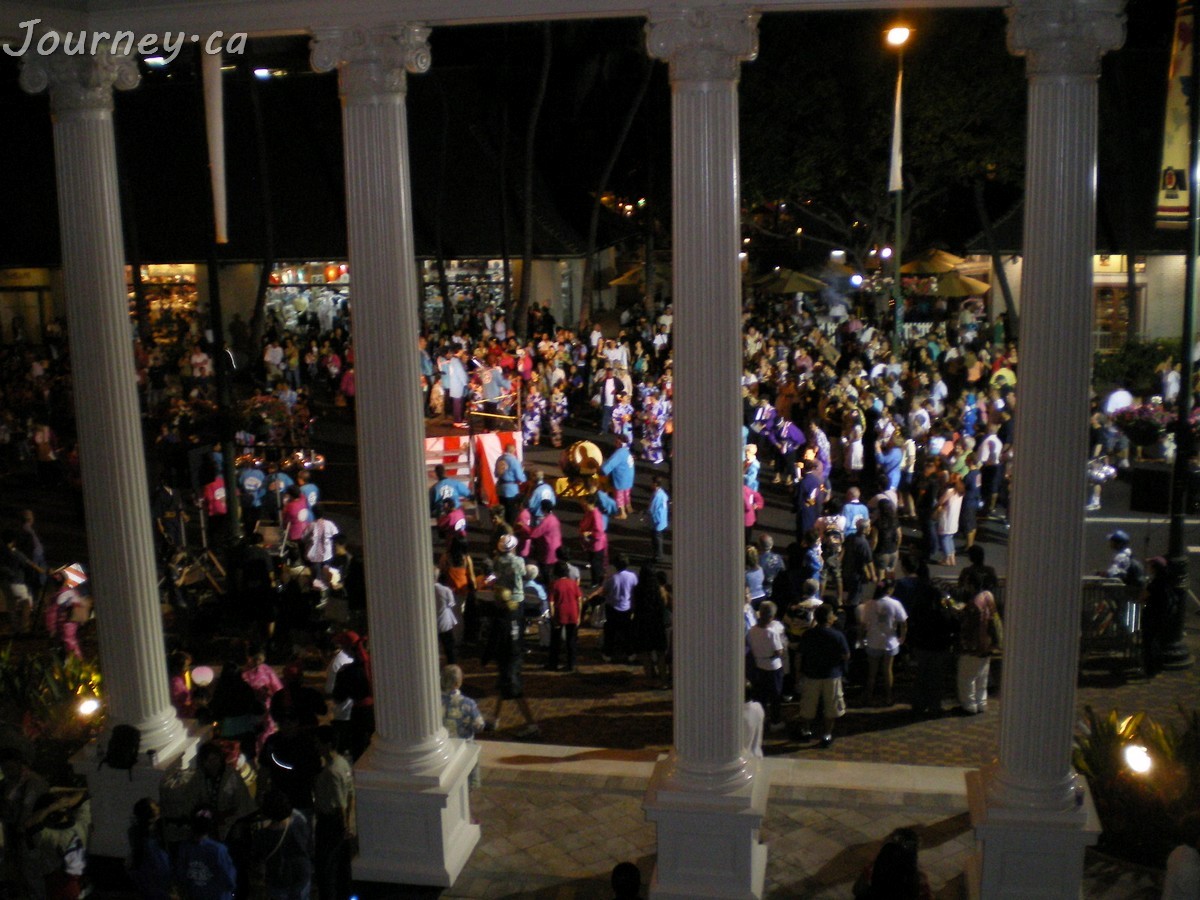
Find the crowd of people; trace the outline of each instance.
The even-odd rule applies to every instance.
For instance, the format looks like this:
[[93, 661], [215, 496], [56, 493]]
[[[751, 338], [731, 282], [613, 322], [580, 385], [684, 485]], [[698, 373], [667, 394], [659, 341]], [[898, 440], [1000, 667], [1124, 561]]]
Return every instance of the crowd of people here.
[[[748, 696], [770, 728], [829, 747], [846, 705], [846, 680], [862, 685], [862, 703], [894, 705], [896, 656], [912, 660], [911, 704], [918, 716], [941, 715], [952, 670], [961, 714], [987, 711], [989, 662], [1002, 645], [1000, 582], [976, 539], [983, 521], [1002, 531], [1011, 487], [1018, 351], [1000, 319], [988, 324], [970, 304], [936, 321], [910, 325], [897, 346], [886, 324], [852, 314], [832, 322], [799, 301], [782, 305], [763, 297], [747, 302], [743, 319], [743, 521], [746, 539], [744, 595], [730, 599], [730, 615], [744, 621]], [[523, 689], [522, 668], [533, 658], [550, 671], [574, 672], [586, 665], [638, 664], [654, 687], [671, 687], [670, 478], [673, 379], [671, 306], [634, 310], [578, 333], [557, 323], [547, 308], [534, 303], [519, 337], [498, 309], [486, 307], [454, 328], [418, 337], [426, 416], [464, 427], [471, 414], [499, 416], [531, 447], [589, 438], [601, 448], [597, 479], [583, 496], [560, 497], [551, 478], [510, 450], [493, 464], [498, 503], [490, 528], [472, 530], [463, 505], [478, 497], [476, 486], [435, 471], [428, 500], [436, 530], [433, 597], [443, 661], [442, 697], [447, 731], [468, 740], [485, 728], [502, 729], [505, 704], [515, 703], [524, 723], [513, 734], [527, 739], [541, 733]], [[366, 601], [361, 560], [320, 501], [319, 477], [287, 457], [265, 460], [250, 452], [238, 461], [236, 491], [247, 541], [231, 555], [223, 609], [240, 635], [211, 684], [200, 684], [188, 648], [188, 605], [181, 601], [169, 665], [172, 699], [181, 715], [219, 723], [219, 741], [206, 746], [188, 781], [135, 809], [130, 870], [151, 897], [192, 891], [192, 882], [236, 886], [257, 877], [286, 897], [287, 884], [319, 883], [321, 897], [341, 895], [354, 829], [349, 765], [368, 748], [374, 724], [369, 642], [362, 628], [333, 632], [322, 611], [335, 598], [362, 624]], [[196, 413], [214, 398], [212, 359], [197, 340], [176, 359], [135, 351], [150, 428], [160, 430], [152, 513], [164, 569], [194, 539], [188, 513], [202, 510], [210, 543], [217, 545], [230, 512], [220, 453]], [[286, 409], [243, 444], [291, 442], [317, 406], [354, 406], [351, 323], [302, 317], [272, 323], [262, 341], [247, 402]], [[69, 409], [69, 359], [60, 328], [47, 333], [46, 351], [3, 347], [0, 369], [14, 374], [0, 404], [0, 446], [13, 466], [29, 458], [47, 485], [64, 478], [67, 449], [53, 433]], [[45, 557], [16, 529], [6, 534], [0, 575], [7, 585], [43, 585]], [[497, 669], [495, 704], [487, 717], [463, 689], [462, 659]], [[757, 520], [767, 501], [790, 503], [796, 527], [771, 535]], [[324, 691], [306, 686], [304, 640], [323, 653]], [[29, 628], [20, 589], [6, 589], [14, 631]], [[580, 646], [580, 631], [600, 630], [596, 657]], [[581, 508], [574, 534], [560, 517], [565, 503]], [[650, 476], [649, 493], [633, 502], [638, 469]], [[620, 521], [620, 550], [609, 542]]]

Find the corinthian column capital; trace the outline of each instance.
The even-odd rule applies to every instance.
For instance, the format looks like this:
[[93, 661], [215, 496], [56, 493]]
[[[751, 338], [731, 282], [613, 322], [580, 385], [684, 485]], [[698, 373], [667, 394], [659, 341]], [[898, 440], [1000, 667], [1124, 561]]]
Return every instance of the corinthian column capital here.
[[432, 63], [428, 40], [431, 29], [421, 24], [408, 25], [393, 25], [376, 28], [341, 28], [315, 29], [310, 43], [311, 63], [314, 69], [322, 72], [338, 69], [340, 92], [345, 99], [352, 100], [404, 93], [406, 89], [406, 72], [417, 74], [427, 71]]
[[72, 111], [96, 110], [110, 112], [113, 108], [112, 88], [128, 90], [138, 86], [140, 79], [136, 58], [129, 52], [122, 52], [106, 46], [98, 46], [95, 54], [69, 53], [59, 50], [51, 54], [29, 53], [22, 57], [19, 83], [26, 92], [36, 94], [49, 88], [52, 112], [56, 115]]
[[1011, 53], [1027, 57], [1027, 76], [1044, 75], [1066, 75], [1099, 76], [1100, 56], [1123, 45], [1125, 32], [1124, 0], [1017, 0], [1006, 10], [1009, 18], [1008, 43]]
[[743, 8], [679, 9], [654, 14], [646, 26], [647, 46], [651, 56], [669, 62], [672, 81], [738, 81], [740, 63], [756, 58], [758, 50], [758, 14]]

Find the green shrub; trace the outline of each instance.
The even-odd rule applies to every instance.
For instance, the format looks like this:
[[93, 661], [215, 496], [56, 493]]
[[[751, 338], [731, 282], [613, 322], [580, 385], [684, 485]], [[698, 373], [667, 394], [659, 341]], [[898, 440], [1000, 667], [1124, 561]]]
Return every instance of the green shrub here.
[[1103, 395], [1120, 386], [1125, 386], [1135, 395], [1149, 396], [1159, 390], [1155, 377], [1155, 368], [1169, 356], [1179, 361], [1180, 341], [1176, 340], [1139, 341], [1134, 339], [1114, 351], [1100, 351], [1095, 354], [1093, 366], [1093, 385], [1098, 394]]
[[[1162, 866], [1170, 850], [1178, 843], [1177, 824], [1184, 814], [1195, 809], [1200, 797], [1200, 712], [1179, 708], [1183, 716], [1182, 728], [1173, 723], [1165, 729], [1141, 712], [1122, 718], [1115, 709], [1103, 717], [1087, 706], [1080, 734], [1076, 734], [1073, 761], [1076, 770], [1087, 779], [1103, 830], [1099, 846], [1108, 853], [1145, 865]], [[1135, 773], [1126, 762], [1125, 749], [1135, 744], [1146, 748], [1152, 767], [1144, 774]]]

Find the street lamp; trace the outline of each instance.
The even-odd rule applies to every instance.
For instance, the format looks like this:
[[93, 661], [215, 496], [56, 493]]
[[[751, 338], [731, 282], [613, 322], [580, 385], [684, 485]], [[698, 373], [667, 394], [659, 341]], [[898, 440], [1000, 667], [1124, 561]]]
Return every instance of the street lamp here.
[[901, 287], [902, 237], [902, 198], [903, 192], [902, 169], [902, 103], [903, 49], [913, 31], [905, 26], [895, 26], [885, 32], [886, 44], [897, 49], [898, 69], [895, 96], [894, 120], [888, 190], [895, 194], [895, 248], [893, 256], [894, 270], [893, 296], [894, 304], [894, 328], [893, 351], [898, 352], [901, 344], [903, 317], [903, 297]]

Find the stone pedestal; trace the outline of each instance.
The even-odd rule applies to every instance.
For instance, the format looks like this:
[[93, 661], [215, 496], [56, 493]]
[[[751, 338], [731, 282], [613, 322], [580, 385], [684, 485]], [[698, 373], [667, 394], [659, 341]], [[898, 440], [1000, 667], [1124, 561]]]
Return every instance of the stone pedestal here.
[[428, 29], [415, 24], [375, 29], [318, 30], [312, 45], [312, 63], [319, 71], [338, 70], [343, 109], [349, 254], [355, 287], [353, 307], [364, 556], [377, 731], [371, 746], [355, 767], [361, 855], [354, 862], [355, 878], [405, 884], [451, 886], [479, 841], [479, 827], [471, 824], [466, 782], [479, 752], [472, 744], [449, 738], [442, 724], [432, 561], [425, 476], [424, 425], [417, 340], [420, 331], [418, 277], [413, 241], [406, 107], [406, 72], [425, 72], [430, 64]]
[[647, 819], [656, 823], [658, 838], [657, 862], [650, 889], [650, 897], [677, 900], [696, 898], [760, 898], [763, 894], [768, 847], [759, 841], [759, 829], [766, 812], [769, 781], [761, 760], [752, 760], [747, 763], [750, 779], [733, 792], [726, 794], [681, 789], [672, 779], [670, 762], [660, 763], [656, 768], [646, 796], [645, 807]]
[[479, 747], [469, 741], [451, 740], [453, 752], [448, 763], [431, 776], [399, 779], [387, 768], [375, 768], [367, 757], [355, 768], [360, 852], [353, 865], [356, 880], [444, 886], [453, 885], [480, 839], [480, 826], [471, 823], [467, 780], [478, 759]]
[[675, 704], [673, 753], [657, 766], [645, 803], [647, 816], [657, 823], [659, 855], [650, 895], [656, 898], [761, 897], [767, 849], [758, 842], [758, 830], [766, 809], [767, 775], [744, 750], [742, 703], [744, 639], [740, 613], [744, 588], [742, 512], [740, 226], [737, 81], [741, 62], [757, 55], [757, 15], [735, 9], [678, 11], [655, 16], [646, 30], [650, 54], [669, 61], [672, 93], [674, 265], [674, 406], [675, 436], [673, 520], [675, 535]]
[[1056, 812], [1033, 812], [990, 805], [987, 800], [986, 773], [972, 772], [967, 775], [968, 802], [978, 848], [967, 868], [968, 897], [972, 900], [1059, 900], [1080, 895], [1080, 879], [1086, 848], [1097, 841], [1101, 827], [1086, 786], [1082, 785], [1074, 808]]

